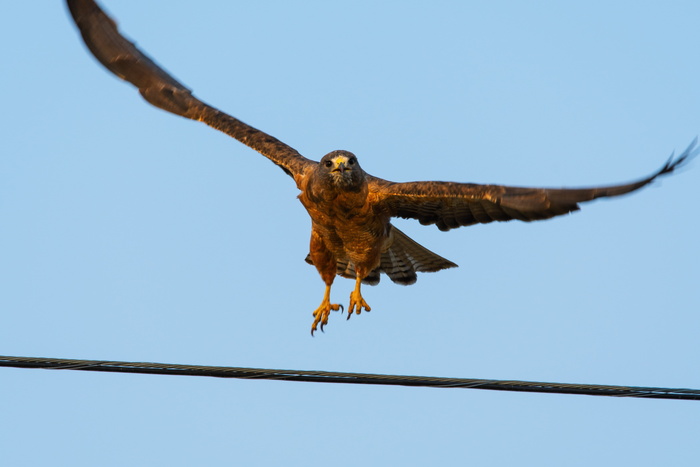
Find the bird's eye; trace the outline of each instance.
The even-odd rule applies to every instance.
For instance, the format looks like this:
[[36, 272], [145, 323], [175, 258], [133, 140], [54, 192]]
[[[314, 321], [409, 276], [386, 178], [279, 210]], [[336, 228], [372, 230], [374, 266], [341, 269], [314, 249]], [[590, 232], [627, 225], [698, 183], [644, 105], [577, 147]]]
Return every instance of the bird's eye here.
[[333, 161], [327, 160], [324, 165], [328, 168], [332, 167], [333, 163], [331, 162]]
[[353, 157], [348, 160], [348, 165], [354, 165], [356, 163], [356, 159], [357, 158]]

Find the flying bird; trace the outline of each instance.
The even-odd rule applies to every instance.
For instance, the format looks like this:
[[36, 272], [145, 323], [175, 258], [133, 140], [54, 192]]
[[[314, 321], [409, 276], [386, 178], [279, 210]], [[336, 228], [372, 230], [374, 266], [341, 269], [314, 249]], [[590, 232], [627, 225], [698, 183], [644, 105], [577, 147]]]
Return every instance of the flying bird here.
[[665, 165], [650, 176], [631, 183], [612, 186], [581, 188], [532, 188], [435, 181], [396, 183], [372, 176], [362, 169], [357, 157], [349, 151], [337, 150], [324, 155], [319, 162], [308, 159], [283, 142], [201, 101], [188, 89], [120, 34], [115, 22], [105, 14], [93, 0], [67, 0], [68, 8], [89, 50], [111, 72], [136, 86], [144, 99], [153, 105], [169, 112], [204, 123], [232, 137], [268, 158], [293, 179], [300, 192], [298, 197], [312, 219], [310, 247], [306, 261], [315, 266], [325, 284], [325, 290], [321, 304], [313, 312], [312, 334], [326, 325], [331, 311], [343, 310], [342, 305], [331, 302], [330, 294], [335, 275], [356, 280], [347, 311], [348, 317], [371, 309], [361, 294], [361, 284], [377, 285], [383, 272], [395, 283], [410, 285], [417, 281], [417, 272], [431, 272], [456, 267], [454, 263], [418, 244], [390, 223], [393, 217], [417, 219], [423, 225], [435, 225], [443, 231], [472, 224], [514, 220], [531, 221], [547, 219], [579, 210], [579, 203], [605, 197], [619, 196], [642, 188], [661, 176], [669, 174], [698, 153], [697, 137], [678, 158], [671, 157]]

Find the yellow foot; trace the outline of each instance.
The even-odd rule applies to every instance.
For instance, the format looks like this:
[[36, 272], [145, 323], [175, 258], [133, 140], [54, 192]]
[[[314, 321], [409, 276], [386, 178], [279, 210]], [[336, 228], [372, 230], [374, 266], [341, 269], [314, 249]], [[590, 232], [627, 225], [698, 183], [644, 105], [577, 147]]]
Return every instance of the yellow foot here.
[[366, 302], [363, 298], [359, 290], [352, 290], [350, 297], [350, 301], [347, 320], [352, 316], [353, 312], [359, 315], [364, 307], [367, 312], [371, 311], [371, 308]]
[[330, 300], [324, 299], [321, 305], [313, 312], [314, 320], [312, 324], [311, 331], [311, 335], [313, 336], [320, 322], [320, 329], [323, 333], [324, 327], [327, 324], [330, 311], [338, 311], [343, 309], [342, 305], [330, 303]]

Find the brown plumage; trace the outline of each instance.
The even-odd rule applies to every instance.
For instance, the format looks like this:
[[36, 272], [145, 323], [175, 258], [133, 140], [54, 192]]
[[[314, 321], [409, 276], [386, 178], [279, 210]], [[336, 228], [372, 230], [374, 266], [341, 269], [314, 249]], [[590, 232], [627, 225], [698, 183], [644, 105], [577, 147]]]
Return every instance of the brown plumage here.
[[202, 102], [119, 33], [116, 24], [91, 0], [67, 0], [67, 4], [88, 48], [101, 63], [116, 75], [136, 86], [148, 102], [171, 113], [202, 122], [227, 134], [264, 155], [293, 178], [300, 191], [299, 198], [312, 219], [310, 250], [307, 261], [315, 266], [326, 285], [323, 301], [314, 312], [313, 332], [327, 324], [329, 312], [343, 308], [330, 302], [330, 289], [336, 275], [355, 279], [356, 285], [350, 297], [348, 316], [370, 309], [361, 294], [361, 283], [378, 284], [381, 272], [387, 274], [392, 281], [406, 285], [414, 283], [418, 272], [433, 272], [457, 265], [422, 247], [390, 224], [391, 217], [414, 218], [424, 225], [435, 224], [441, 231], [479, 223], [513, 220], [531, 221], [545, 219], [579, 210], [578, 203], [632, 192], [669, 173], [697, 154], [696, 140], [676, 159], [671, 158], [658, 172], [636, 182], [615, 186], [569, 189], [529, 188], [433, 181], [423, 182], [395, 183], [365, 174], [354, 155], [347, 151], [334, 151], [324, 156], [318, 163], [304, 157], [284, 143]]

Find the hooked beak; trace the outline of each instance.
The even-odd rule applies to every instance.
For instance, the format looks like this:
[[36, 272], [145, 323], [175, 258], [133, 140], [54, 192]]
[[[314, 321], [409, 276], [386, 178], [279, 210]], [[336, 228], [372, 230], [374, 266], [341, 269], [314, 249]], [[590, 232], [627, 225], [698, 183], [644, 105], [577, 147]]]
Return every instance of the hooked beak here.
[[332, 172], [340, 172], [338, 173], [343, 174], [346, 172], [351, 170], [351, 169], [347, 164], [349, 159], [343, 156], [339, 156], [333, 160], [334, 166]]

